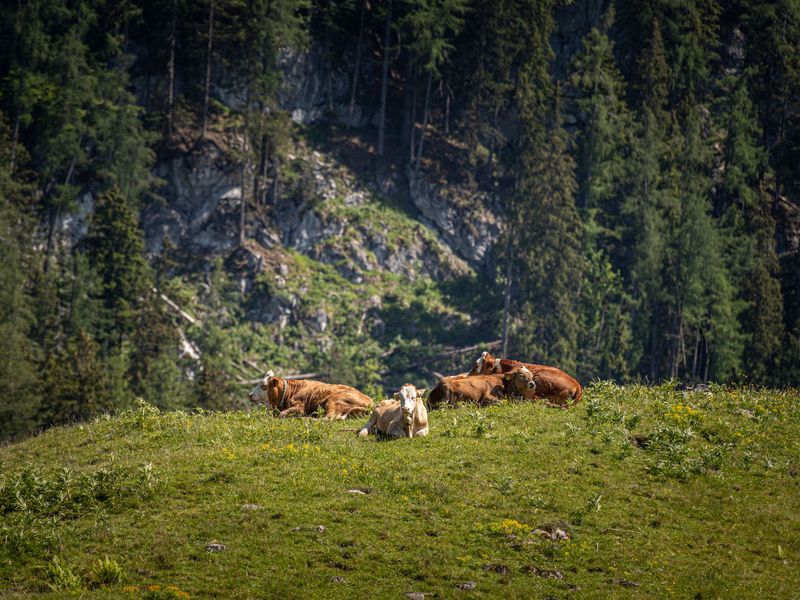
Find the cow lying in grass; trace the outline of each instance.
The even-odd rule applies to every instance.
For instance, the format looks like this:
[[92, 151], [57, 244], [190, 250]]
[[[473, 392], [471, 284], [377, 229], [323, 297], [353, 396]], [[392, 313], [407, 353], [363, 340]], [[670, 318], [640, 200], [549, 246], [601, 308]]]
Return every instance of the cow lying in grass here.
[[391, 437], [411, 437], [426, 436], [428, 432], [428, 426], [427, 411], [422, 399], [425, 390], [416, 388], [411, 384], [404, 384], [399, 391], [394, 394], [392, 400], [385, 400], [376, 406], [366, 424], [359, 430], [358, 435], [363, 438], [371, 433], [375, 433]]
[[508, 373], [502, 374], [493, 374], [464, 377], [446, 377], [440, 380], [430, 394], [428, 400], [429, 407], [433, 409], [443, 404], [454, 404], [460, 402], [476, 403], [482, 406], [499, 403], [506, 396], [529, 393], [535, 390], [535, 384], [532, 372], [523, 366]]
[[519, 361], [508, 359], [499, 359], [484, 351], [471, 371], [469, 375], [503, 374], [523, 366], [528, 368], [533, 374], [536, 385], [534, 390], [522, 394], [530, 399], [539, 398], [544, 399], [551, 403], [564, 407], [579, 401], [582, 395], [582, 386], [578, 381], [558, 368], [548, 366], [524, 363]]
[[284, 379], [274, 375], [270, 370], [249, 394], [250, 401], [255, 403], [268, 401], [271, 407], [280, 411], [279, 417], [316, 415], [322, 412], [325, 418], [334, 419], [343, 419], [352, 415], [356, 416], [368, 413], [372, 407], [372, 400], [361, 392], [349, 386], [337, 384], [329, 384], [317, 381]]

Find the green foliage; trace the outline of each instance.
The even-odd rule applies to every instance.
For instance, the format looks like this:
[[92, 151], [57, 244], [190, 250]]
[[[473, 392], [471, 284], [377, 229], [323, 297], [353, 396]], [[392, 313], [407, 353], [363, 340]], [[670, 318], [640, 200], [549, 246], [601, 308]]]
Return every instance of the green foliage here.
[[62, 347], [50, 353], [44, 363], [44, 383], [47, 391], [42, 400], [42, 421], [48, 424], [70, 423], [91, 418], [114, 407], [114, 399], [110, 394], [109, 384], [105, 368], [100, 356], [100, 346], [86, 331], [78, 331], [76, 335], [68, 338]]
[[41, 398], [39, 391], [41, 382], [36, 365], [39, 359], [38, 348], [32, 337], [35, 316], [31, 308], [31, 283], [30, 274], [33, 258], [29, 251], [32, 241], [30, 235], [30, 221], [23, 211], [25, 197], [24, 188], [8, 169], [11, 151], [4, 119], [0, 112], [0, 279], [3, 283], [0, 287], [0, 399], [0, 440], [16, 433], [33, 429], [37, 423], [36, 415]]
[[124, 571], [117, 561], [106, 556], [102, 559], [98, 559], [94, 564], [92, 570], [92, 579], [97, 585], [104, 586], [111, 586], [119, 584], [123, 579], [124, 575]]
[[75, 574], [67, 562], [58, 556], [54, 556], [46, 566], [46, 576], [48, 580], [47, 585], [52, 591], [78, 591], [83, 589], [84, 585], [79, 575]]
[[145, 259], [143, 237], [136, 214], [128, 200], [116, 190], [112, 190], [99, 197], [85, 243], [87, 255], [101, 279], [100, 297], [111, 321], [104, 324], [103, 338], [114, 344], [119, 344], [122, 338], [134, 331], [140, 298], [147, 290], [149, 267]]

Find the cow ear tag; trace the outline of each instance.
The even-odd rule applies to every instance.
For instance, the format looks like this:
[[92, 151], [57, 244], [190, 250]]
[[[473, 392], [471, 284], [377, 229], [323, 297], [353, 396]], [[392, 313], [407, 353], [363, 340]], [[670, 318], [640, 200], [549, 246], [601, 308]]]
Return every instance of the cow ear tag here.
[[509, 381], [511, 379], [511, 375], [510, 374], [506, 374], [505, 376], [505, 380]]

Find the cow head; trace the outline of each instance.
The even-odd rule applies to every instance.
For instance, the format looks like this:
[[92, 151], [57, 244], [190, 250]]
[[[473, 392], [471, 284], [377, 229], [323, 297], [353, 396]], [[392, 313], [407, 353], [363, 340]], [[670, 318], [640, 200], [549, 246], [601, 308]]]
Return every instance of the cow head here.
[[474, 366], [468, 375], [485, 375], [492, 374], [500, 370], [500, 361], [498, 360], [487, 351], [484, 351], [476, 361]]
[[425, 389], [417, 389], [414, 385], [406, 383], [402, 386], [399, 392], [395, 392], [393, 396], [395, 400], [399, 401], [403, 419], [406, 430], [409, 436], [413, 425], [414, 415], [416, 410], [417, 400], [423, 397]]
[[280, 392], [282, 384], [282, 380], [276, 376], [271, 369], [265, 375], [261, 381], [257, 383], [249, 395], [250, 402], [261, 403], [268, 401], [272, 408], [279, 408], [280, 400]]
[[535, 391], [536, 385], [533, 374], [527, 367], [522, 366], [509, 372], [504, 375], [504, 379], [507, 385], [507, 390], [521, 394], [527, 392]]

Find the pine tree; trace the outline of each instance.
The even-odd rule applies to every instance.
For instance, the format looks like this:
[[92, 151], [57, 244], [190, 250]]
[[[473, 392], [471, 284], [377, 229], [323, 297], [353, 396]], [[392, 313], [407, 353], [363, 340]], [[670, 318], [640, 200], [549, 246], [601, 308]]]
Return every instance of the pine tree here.
[[131, 388], [136, 395], [161, 408], [183, 408], [190, 405], [187, 383], [184, 378], [178, 359], [180, 335], [158, 294], [155, 289], [151, 289], [144, 296], [137, 314], [137, 325], [130, 339], [129, 372]]
[[37, 365], [41, 351], [31, 337], [34, 316], [30, 308], [30, 271], [33, 257], [30, 252], [33, 226], [30, 219], [23, 211], [26, 189], [12, 174], [13, 155], [18, 164], [24, 161], [24, 153], [9, 143], [10, 137], [3, 114], [0, 112], [0, 282], [0, 390], [0, 440], [15, 434], [29, 431], [38, 425], [38, 408], [41, 400], [39, 375]]
[[86, 420], [113, 408], [114, 404], [105, 367], [100, 356], [100, 346], [87, 332], [79, 331], [76, 335], [67, 339], [65, 345], [49, 355], [43, 366], [46, 394], [43, 399], [41, 410], [41, 421], [48, 426]]
[[117, 190], [113, 189], [98, 198], [85, 243], [85, 249], [92, 265], [100, 277], [101, 285], [100, 296], [110, 321], [101, 337], [116, 346], [136, 328], [137, 310], [149, 286], [149, 268], [145, 259], [143, 235], [136, 215], [129, 202]]
[[757, 145], [760, 134], [754, 109], [743, 77], [728, 76], [720, 82], [721, 97], [716, 108], [723, 139], [721, 156], [723, 163], [721, 183], [716, 194], [716, 210], [725, 234], [726, 252], [734, 284], [745, 307], [741, 314], [741, 326], [748, 339], [744, 351], [744, 366], [749, 379], [766, 382], [775, 369], [782, 342], [783, 322], [783, 306], [779, 277], [779, 265], [774, 246], [775, 223], [770, 210], [771, 200], [758, 179], [764, 171], [764, 156]]

